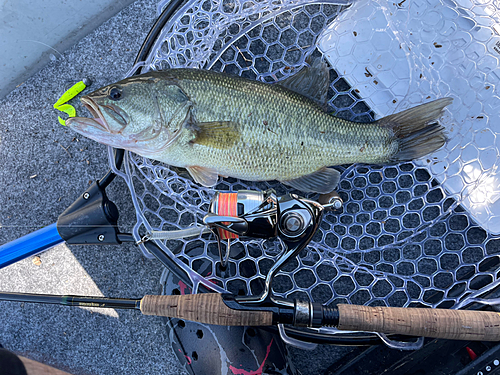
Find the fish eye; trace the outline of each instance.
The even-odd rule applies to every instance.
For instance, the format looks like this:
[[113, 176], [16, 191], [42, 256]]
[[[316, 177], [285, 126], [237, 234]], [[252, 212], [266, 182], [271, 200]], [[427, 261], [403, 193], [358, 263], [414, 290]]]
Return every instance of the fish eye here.
[[112, 100], [116, 101], [121, 99], [122, 97], [122, 93], [120, 89], [116, 87], [113, 87], [109, 92], [108, 97]]

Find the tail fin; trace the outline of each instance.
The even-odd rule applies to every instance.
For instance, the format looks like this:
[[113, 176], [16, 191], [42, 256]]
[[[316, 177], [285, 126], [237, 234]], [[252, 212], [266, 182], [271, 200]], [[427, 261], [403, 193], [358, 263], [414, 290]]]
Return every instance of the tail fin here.
[[419, 158], [436, 150], [443, 146], [446, 140], [443, 127], [436, 122], [443, 112], [444, 107], [452, 103], [453, 98], [443, 98], [406, 110], [402, 112], [387, 116], [379, 120], [379, 125], [392, 129], [399, 144], [398, 152], [389, 160], [392, 162], [398, 162], [407, 161]]

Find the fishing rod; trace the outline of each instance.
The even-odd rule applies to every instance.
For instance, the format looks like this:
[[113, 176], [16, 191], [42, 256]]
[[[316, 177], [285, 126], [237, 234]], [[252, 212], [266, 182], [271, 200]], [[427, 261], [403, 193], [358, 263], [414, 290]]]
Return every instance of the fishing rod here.
[[343, 304], [332, 307], [300, 300], [283, 300], [289, 307], [275, 305], [263, 306], [255, 306], [239, 303], [233, 294], [208, 293], [181, 295], [147, 295], [140, 299], [132, 299], [60, 295], [49, 295], [0, 292], [0, 300], [9, 301], [54, 304], [70, 306], [140, 310], [143, 315], [159, 316], [182, 319], [208, 324], [228, 326], [268, 326], [280, 324], [314, 328], [327, 327], [335, 327], [340, 330], [372, 332], [457, 340], [482, 341], [500, 341], [500, 313], [483, 311], [411, 308], [377, 307]]

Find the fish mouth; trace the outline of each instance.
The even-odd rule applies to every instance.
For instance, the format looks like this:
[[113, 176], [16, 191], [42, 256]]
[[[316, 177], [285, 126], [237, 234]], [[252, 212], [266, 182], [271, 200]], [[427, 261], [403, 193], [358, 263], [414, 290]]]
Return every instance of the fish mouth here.
[[92, 127], [104, 132], [111, 132], [110, 128], [97, 104], [91, 99], [87, 97], [82, 97], [81, 101], [84, 105], [89, 111], [94, 118], [80, 117], [71, 117], [66, 120], [66, 125], [75, 128], [84, 128], [88, 126]]
[[[91, 98], [87, 97], [82, 97], [81, 100], [84, 105], [89, 111], [94, 118], [87, 118], [86, 120], [92, 121], [92, 124], [87, 122], [87, 125], [93, 125], [104, 131], [111, 132], [111, 131], [99, 107]], [[81, 120], [84, 118], [78, 118]]]

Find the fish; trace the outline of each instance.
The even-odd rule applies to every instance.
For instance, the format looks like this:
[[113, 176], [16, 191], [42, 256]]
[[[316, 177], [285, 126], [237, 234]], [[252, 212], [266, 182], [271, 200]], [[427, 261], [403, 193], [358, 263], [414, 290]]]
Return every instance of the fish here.
[[73, 117], [65, 121], [68, 127], [85, 136], [103, 144], [131, 151], [145, 157], [177, 167], [185, 168], [196, 182], [205, 187], [215, 186], [220, 176], [252, 181], [277, 180], [302, 192], [329, 193], [337, 187], [341, 174], [334, 166], [357, 163], [370, 164], [398, 163], [420, 158], [442, 147], [446, 141], [445, 129], [438, 121], [445, 107], [453, 102], [451, 98], [438, 99], [374, 121], [365, 123], [353, 122], [335, 116], [325, 111], [329, 77], [327, 64], [318, 60], [276, 85], [224, 73], [198, 69], [183, 68], [154, 71], [122, 80], [99, 89], [80, 99], [93, 117]]

